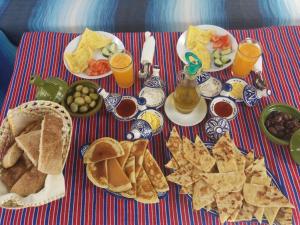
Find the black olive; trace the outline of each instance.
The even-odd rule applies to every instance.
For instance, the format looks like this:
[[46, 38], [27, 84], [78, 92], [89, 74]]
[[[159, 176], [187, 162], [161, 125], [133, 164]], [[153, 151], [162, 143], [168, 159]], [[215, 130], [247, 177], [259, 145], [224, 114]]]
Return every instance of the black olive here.
[[282, 121], [283, 117], [282, 115], [277, 115], [274, 117], [274, 121], [277, 122], [277, 123]]
[[283, 116], [284, 120], [289, 120], [290, 118], [290, 114], [286, 113], [284, 113]]
[[271, 126], [272, 124], [271, 120], [266, 120], [265, 123], [265, 125], [267, 128]]
[[284, 126], [276, 125], [275, 124], [275, 128], [277, 131], [281, 131], [285, 130], [285, 127]]

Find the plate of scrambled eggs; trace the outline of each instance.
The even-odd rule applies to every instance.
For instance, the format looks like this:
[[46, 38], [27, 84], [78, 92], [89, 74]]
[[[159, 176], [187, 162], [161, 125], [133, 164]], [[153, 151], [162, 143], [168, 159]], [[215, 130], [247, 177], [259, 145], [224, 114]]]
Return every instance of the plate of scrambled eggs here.
[[220, 27], [212, 25], [202, 25], [194, 26], [190, 25], [187, 31], [183, 32], [179, 38], [177, 44], [177, 53], [182, 62], [187, 63], [185, 59], [185, 53], [190, 51], [197, 55], [202, 62], [203, 71], [208, 72], [214, 72], [222, 70], [230, 66], [234, 60], [235, 54], [238, 48], [237, 42], [233, 35], [226, 30]]
[[92, 76], [88, 74], [89, 68], [91, 61], [96, 60], [101, 61], [108, 64], [107, 60], [107, 56], [103, 54], [102, 50], [113, 44], [116, 48], [115, 51], [124, 51], [124, 45], [120, 39], [113, 34], [101, 31], [93, 31], [87, 28], [86, 28], [84, 32], [80, 35], [75, 38], [69, 43], [65, 49], [64, 54], [64, 64], [68, 71], [77, 76], [81, 78], [88, 79], [96, 79], [103, 78], [113, 73], [110, 69], [101, 74], [93, 75]]

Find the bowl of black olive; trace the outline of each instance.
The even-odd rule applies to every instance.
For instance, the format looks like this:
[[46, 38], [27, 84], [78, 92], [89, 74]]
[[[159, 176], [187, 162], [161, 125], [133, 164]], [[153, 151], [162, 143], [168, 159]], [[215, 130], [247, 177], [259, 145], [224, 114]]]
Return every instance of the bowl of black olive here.
[[291, 137], [296, 131], [300, 129], [300, 111], [295, 108], [286, 104], [272, 104], [264, 108], [260, 116], [259, 123], [260, 127], [265, 135], [273, 142], [277, 144], [284, 145], [289, 145]]

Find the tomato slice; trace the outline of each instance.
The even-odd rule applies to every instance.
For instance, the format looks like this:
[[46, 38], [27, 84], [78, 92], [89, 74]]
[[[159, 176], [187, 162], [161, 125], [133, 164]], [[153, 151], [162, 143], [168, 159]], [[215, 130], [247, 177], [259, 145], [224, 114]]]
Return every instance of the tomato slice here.
[[219, 41], [220, 37], [221, 36], [216, 35], [212, 35], [211, 40], [211, 42], [215, 42]]
[[88, 61], [88, 68], [86, 69], [86, 73], [91, 76], [95, 76], [103, 74], [109, 72], [110, 70], [109, 64], [107, 60], [102, 59], [98, 60], [92, 59]]
[[220, 48], [222, 47], [223, 43], [219, 40], [218, 42], [214, 42], [213, 45], [214, 50], [215, 49]]

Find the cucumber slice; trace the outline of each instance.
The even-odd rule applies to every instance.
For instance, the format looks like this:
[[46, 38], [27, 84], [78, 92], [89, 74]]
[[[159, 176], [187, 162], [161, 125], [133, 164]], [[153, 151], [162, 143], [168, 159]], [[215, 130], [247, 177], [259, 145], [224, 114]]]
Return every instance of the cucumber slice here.
[[232, 60], [226, 56], [222, 56], [221, 58], [221, 62], [224, 64], [226, 64], [230, 62]]
[[108, 58], [111, 54], [112, 56], [112, 53], [107, 49], [109, 48], [106, 47], [102, 48], [101, 52], [103, 56]]
[[223, 61], [222, 63], [221, 59], [218, 58], [214, 60], [214, 65], [218, 67], [222, 67], [223, 65]]
[[219, 50], [215, 50], [213, 53], [214, 60], [215, 59], [222, 57], [221, 56]]
[[117, 50], [117, 45], [114, 43], [112, 43], [109, 47], [109, 51], [112, 53], [116, 53], [118, 49]]
[[222, 56], [230, 54], [232, 52], [231, 48], [227, 48], [229, 49], [222, 50], [221, 53]]

